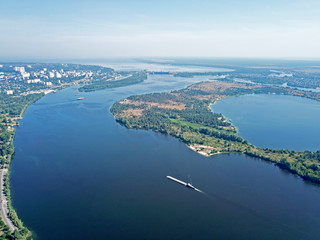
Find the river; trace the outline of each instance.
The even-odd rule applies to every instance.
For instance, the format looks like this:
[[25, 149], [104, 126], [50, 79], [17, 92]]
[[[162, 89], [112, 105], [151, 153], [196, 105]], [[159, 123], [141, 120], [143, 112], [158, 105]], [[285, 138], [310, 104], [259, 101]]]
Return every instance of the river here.
[[[34, 236], [39, 239], [285, 239], [320, 239], [320, 187], [304, 182], [299, 178], [285, 172], [272, 164], [240, 154], [225, 154], [207, 158], [192, 151], [176, 139], [151, 131], [129, 130], [116, 123], [108, 108], [116, 101], [134, 94], [166, 91], [182, 88], [200, 80], [196, 78], [174, 78], [169, 76], [152, 75], [144, 83], [116, 89], [108, 89], [91, 93], [80, 93], [87, 99], [77, 102], [77, 87], [72, 87], [47, 95], [29, 107], [17, 130], [14, 142], [16, 154], [12, 163], [11, 180], [13, 204], [23, 222], [34, 232]], [[190, 175], [193, 185], [205, 192], [203, 194], [184, 187], [166, 179], [167, 174], [187, 182]]]

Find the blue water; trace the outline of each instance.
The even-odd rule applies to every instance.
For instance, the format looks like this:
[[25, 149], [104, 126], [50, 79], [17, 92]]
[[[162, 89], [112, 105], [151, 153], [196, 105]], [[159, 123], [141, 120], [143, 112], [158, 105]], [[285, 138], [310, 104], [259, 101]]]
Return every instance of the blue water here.
[[[320, 190], [318, 186], [307, 184], [300, 179], [283, 171], [271, 164], [241, 154], [227, 154], [206, 158], [192, 151], [176, 139], [151, 131], [129, 130], [116, 123], [108, 108], [116, 101], [134, 94], [183, 88], [198, 80], [154, 75], [144, 83], [117, 89], [110, 89], [89, 93], [80, 93], [87, 98], [82, 101], [77, 101], [77, 87], [72, 87], [44, 97], [28, 108], [17, 130], [14, 142], [16, 151], [12, 166], [11, 180], [13, 203], [21, 219], [34, 232], [34, 236], [39, 239], [244, 239], [320, 239]], [[206, 193], [198, 193], [166, 179], [167, 174], [186, 181], [190, 175], [194, 185]]]
[[239, 135], [253, 144], [260, 147], [267, 147], [277, 149], [288, 149], [301, 151], [305, 150], [309, 150], [313, 151], [320, 150], [320, 140], [319, 136], [320, 130], [320, 102], [305, 98], [299, 97], [279, 95], [256, 95], [247, 95], [222, 99], [216, 102], [212, 107], [214, 112], [221, 113], [229, 119], [238, 129]]

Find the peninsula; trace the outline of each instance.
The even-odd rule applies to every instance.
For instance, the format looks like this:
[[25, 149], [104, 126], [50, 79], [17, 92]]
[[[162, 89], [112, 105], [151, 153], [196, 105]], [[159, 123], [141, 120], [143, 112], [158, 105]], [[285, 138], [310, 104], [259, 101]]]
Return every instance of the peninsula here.
[[305, 151], [301, 152], [289, 150], [278, 150], [258, 148], [239, 136], [235, 127], [225, 119], [223, 115], [212, 112], [209, 106], [219, 99], [234, 96], [253, 93], [258, 94], [281, 94], [305, 97], [320, 101], [320, 93], [302, 91], [288, 88], [226, 82], [211, 81], [194, 84], [184, 89], [167, 93], [155, 93], [129, 97], [126, 99], [116, 102], [110, 109], [116, 120], [117, 121], [128, 128], [143, 129], [149, 129], [176, 137], [186, 144], [189, 148], [205, 156], [210, 156], [221, 153], [230, 153], [235, 152], [242, 153], [268, 161], [271, 161], [280, 167], [300, 176], [304, 179], [313, 182], [320, 183], [320, 151], [315, 152]]

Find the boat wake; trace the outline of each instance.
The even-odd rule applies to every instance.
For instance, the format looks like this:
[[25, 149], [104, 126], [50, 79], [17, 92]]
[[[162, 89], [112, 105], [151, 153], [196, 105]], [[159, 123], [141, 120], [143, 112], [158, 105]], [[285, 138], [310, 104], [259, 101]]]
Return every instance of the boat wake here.
[[195, 190], [201, 193], [205, 194], [206, 193], [201, 190], [196, 188], [193, 190]]
[[[185, 186], [198, 192], [201, 193], [210, 199], [214, 200], [218, 200], [225, 203], [238, 209], [246, 212], [254, 216], [259, 219], [265, 221], [266, 223], [270, 223], [276, 224], [272, 219], [268, 218], [260, 213], [249, 207], [245, 206], [230, 199], [224, 197], [217, 194], [208, 194], [199, 189], [195, 188], [191, 183], [187, 183], [177, 179], [170, 176], [167, 176], [167, 178], [175, 182]], [[307, 232], [296, 229], [294, 229], [289, 225], [285, 223], [280, 224], [282, 225], [281, 227], [285, 229], [289, 232], [293, 232], [295, 231], [300, 234], [304, 234], [308, 236]]]

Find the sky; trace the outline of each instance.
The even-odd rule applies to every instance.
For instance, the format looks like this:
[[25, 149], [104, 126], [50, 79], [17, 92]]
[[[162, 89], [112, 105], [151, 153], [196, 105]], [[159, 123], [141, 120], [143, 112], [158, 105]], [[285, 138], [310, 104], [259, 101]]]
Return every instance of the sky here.
[[48, 1], [38, 0], [0, 0], [0, 58], [101, 58], [124, 57], [200, 57], [275, 58], [320, 59], [320, 0], [315, 0], [182, 0], [75, 0], [52, 0]]

